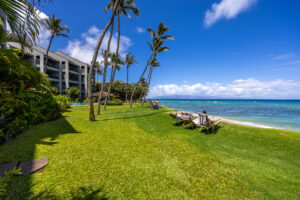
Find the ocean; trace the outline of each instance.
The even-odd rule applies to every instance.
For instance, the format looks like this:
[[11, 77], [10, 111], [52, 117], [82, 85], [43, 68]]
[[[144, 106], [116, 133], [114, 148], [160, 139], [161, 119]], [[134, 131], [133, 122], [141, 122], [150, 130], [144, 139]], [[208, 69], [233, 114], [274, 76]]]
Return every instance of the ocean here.
[[276, 128], [286, 129], [300, 131], [300, 100], [202, 100], [192, 99], [194, 100], [170, 99], [160, 99], [160, 104], [177, 110], [190, 112], [197, 113], [206, 110], [209, 115], [218, 116], [227, 119], [243, 122], [248, 122], [260, 125], [268, 126]]

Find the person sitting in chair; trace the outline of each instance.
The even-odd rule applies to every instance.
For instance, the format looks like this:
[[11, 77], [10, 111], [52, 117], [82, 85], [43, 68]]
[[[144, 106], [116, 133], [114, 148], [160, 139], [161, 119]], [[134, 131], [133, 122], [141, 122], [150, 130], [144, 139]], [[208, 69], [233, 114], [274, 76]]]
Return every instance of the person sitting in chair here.
[[155, 109], [159, 109], [160, 107], [159, 101], [157, 100], [156, 100], [153, 107]]

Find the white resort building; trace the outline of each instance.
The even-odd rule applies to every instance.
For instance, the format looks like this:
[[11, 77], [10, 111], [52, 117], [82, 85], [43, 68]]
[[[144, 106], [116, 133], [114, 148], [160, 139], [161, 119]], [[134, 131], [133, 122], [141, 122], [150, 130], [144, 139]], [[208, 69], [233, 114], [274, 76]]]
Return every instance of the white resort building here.
[[[80, 97], [87, 97], [88, 83], [88, 74], [90, 67], [88, 64], [78, 60], [59, 51], [53, 52], [49, 51], [48, 56], [48, 64], [46, 67], [46, 49], [42, 47], [38, 46], [34, 46], [32, 51], [26, 49], [26, 54], [24, 55], [24, 59], [32, 63], [39, 68], [40, 72], [47, 74], [52, 85], [58, 88], [58, 93], [63, 94], [68, 87], [74, 86], [80, 89], [81, 93], [80, 92]], [[20, 44], [16, 43], [7, 43], [8, 48], [21, 48]], [[95, 85], [95, 72], [93, 72], [93, 82]]]

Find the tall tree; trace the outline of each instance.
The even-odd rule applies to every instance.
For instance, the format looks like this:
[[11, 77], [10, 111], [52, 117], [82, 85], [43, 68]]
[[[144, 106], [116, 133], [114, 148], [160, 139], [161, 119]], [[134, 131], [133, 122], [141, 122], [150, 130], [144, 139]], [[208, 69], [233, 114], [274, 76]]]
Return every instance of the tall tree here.
[[134, 54], [133, 56], [131, 52], [130, 52], [126, 54], [125, 61], [127, 72], [127, 76], [126, 89], [126, 93], [125, 100], [127, 103], [128, 91], [128, 87], [129, 71], [129, 67], [134, 64], [138, 64], [138, 63], [135, 59]]
[[[131, 19], [131, 15], [128, 13], [131, 12], [136, 16], [139, 16], [139, 10], [136, 6], [135, 2], [132, 0], [121, 0], [119, 5], [117, 8], [118, 27], [118, 34], [117, 43], [116, 54], [116, 58], [119, 58], [119, 53], [120, 35], [120, 14], [122, 14], [126, 16]], [[108, 9], [112, 8], [112, 5], [114, 5], [115, 0], [111, 0], [111, 3], [105, 8]], [[104, 106], [104, 110], [106, 109], [106, 105], [107, 97], [108, 96], [110, 92], [108, 91], [105, 100]], [[115, 62], [114, 67], [118, 66], [118, 59], [115, 59]], [[117, 69], [112, 69], [112, 74], [114, 74], [116, 70]], [[111, 78], [114, 79], [114, 75], [111, 75]], [[110, 86], [108, 90], [111, 90], [110, 89], [111, 86]], [[113, 82], [113, 80], [110, 81]]]
[[[114, 21], [113, 19], [110, 29], [110, 33], [108, 42], [107, 46], [107, 50], [103, 51], [102, 54], [102, 55], [104, 59], [103, 63], [104, 67], [103, 77], [101, 86], [100, 93], [98, 99], [97, 115], [100, 115], [101, 111], [101, 101], [103, 93], [106, 80], [106, 76], [107, 68], [109, 64], [108, 60], [110, 53], [111, 40], [112, 40], [114, 25]], [[107, 5], [104, 10], [106, 12], [110, 9], [112, 4], [111, 3]]]
[[142, 101], [142, 105], [143, 104], [147, 95], [148, 94], [151, 82], [151, 78], [152, 76], [153, 70], [155, 67], [159, 67], [160, 65], [160, 64], [157, 60], [156, 58], [152, 58], [152, 60], [150, 62], [149, 67], [150, 67], [147, 79], [146, 80], [147, 82], [146, 87], [141, 94], [141, 99], [140, 97], [141, 101], [143, 96], [144, 97], [144, 101]]
[[104, 104], [104, 110], [106, 110], [106, 105], [109, 95], [110, 97], [110, 92], [114, 79], [116, 71], [117, 70], [119, 71], [122, 64], [124, 64], [124, 63], [121, 59], [119, 55], [118, 57], [116, 53], [112, 53], [111, 55], [110, 53], [111, 59], [111, 65], [112, 63], [111, 73], [110, 82], [107, 93], [106, 94]]
[[150, 63], [153, 58], [156, 59], [156, 56], [160, 54], [160, 53], [164, 51], [168, 51], [170, 49], [166, 46], [163, 46], [166, 40], [173, 39], [174, 39], [174, 37], [170, 35], [166, 35], [166, 31], [167, 33], [170, 29], [170, 28], [166, 26], [163, 22], [161, 22], [158, 27], [156, 32], [152, 29], [147, 29], [147, 33], [148, 32], [151, 34], [152, 42], [153, 43], [147, 42], [152, 52], [151, 53], [150, 57], [147, 62], [146, 66], [139, 80], [135, 85], [131, 95], [130, 102], [130, 108], [132, 108], [133, 97], [136, 90], [137, 85], [139, 84], [147, 70]]
[[45, 74], [47, 71], [48, 59], [48, 55], [50, 47], [55, 36], [58, 37], [64, 37], [69, 39], [69, 36], [65, 33], [64, 32], [70, 33], [70, 30], [67, 25], [61, 25], [62, 20], [57, 18], [56, 17], [54, 13], [53, 16], [48, 18], [44, 20], [44, 24], [49, 31], [51, 32], [51, 36], [46, 53], [46, 60], [45, 65], [46, 63], [45, 70]]
[[118, 7], [121, 0], [114, 0], [114, 2], [111, 16], [109, 21], [106, 25], [99, 38], [96, 46], [95, 49], [91, 63], [91, 66], [89, 70], [88, 83], [88, 91], [89, 109], [89, 120], [91, 121], [95, 121], [95, 117], [93, 104], [92, 97], [92, 73], [98, 56], [99, 50], [102, 44], [102, 42], [107, 31], [111, 25], [114, 19], [116, 13], [117, 7]]

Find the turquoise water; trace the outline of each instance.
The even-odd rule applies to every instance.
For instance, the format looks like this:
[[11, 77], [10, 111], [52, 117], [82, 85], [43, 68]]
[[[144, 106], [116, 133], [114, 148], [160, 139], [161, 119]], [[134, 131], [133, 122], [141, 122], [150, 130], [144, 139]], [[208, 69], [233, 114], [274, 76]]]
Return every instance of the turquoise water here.
[[171, 108], [183, 111], [194, 112], [194, 113], [201, 112], [205, 110], [211, 115], [222, 117], [229, 119], [245, 122], [250, 122], [258, 124], [263, 125], [269, 126], [277, 128], [287, 129], [300, 131], [300, 100], [175, 100], [161, 99], [160, 104], [164, 105]]

